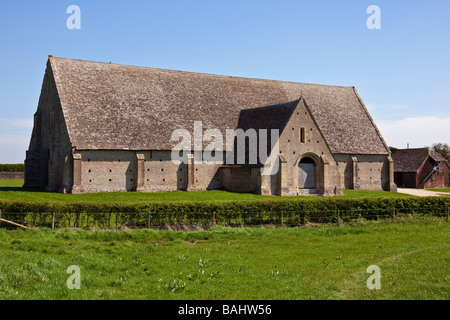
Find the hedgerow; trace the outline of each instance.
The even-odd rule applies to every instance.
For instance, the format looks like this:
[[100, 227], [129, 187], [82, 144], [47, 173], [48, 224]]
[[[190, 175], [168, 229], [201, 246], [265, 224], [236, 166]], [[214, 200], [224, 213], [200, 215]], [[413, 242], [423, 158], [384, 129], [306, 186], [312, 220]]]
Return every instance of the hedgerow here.
[[24, 172], [25, 169], [24, 164], [0, 164], [0, 172]]
[[326, 222], [351, 221], [358, 218], [373, 219], [392, 217], [399, 217], [406, 214], [424, 214], [441, 215], [448, 214], [450, 203], [450, 197], [420, 197], [415, 198], [353, 198], [349, 199], [335, 198], [316, 198], [312, 200], [295, 198], [266, 200], [234, 201], [168, 202], [127, 203], [111, 202], [45, 202], [0, 200], [0, 209], [4, 219], [33, 226], [75, 227], [99, 227], [114, 228], [126, 226], [133, 227], [147, 227], [199, 225], [212, 224], [237, 225], [280, 224], [293, 225], [299, 225], [309, 222]]

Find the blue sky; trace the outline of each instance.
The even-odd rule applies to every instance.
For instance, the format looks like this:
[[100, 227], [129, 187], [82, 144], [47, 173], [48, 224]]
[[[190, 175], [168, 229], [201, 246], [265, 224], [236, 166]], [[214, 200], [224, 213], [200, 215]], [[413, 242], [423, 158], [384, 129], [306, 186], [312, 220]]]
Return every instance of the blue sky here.
[[[116, 1], [112, 0], [66, 1], [12, 1], [0, 0], [0, 163], [23, 162], [31, 133], [33, 115], [36, 109], [48, 55], [97, 61], [227, 75], [348, 86], [355, 86], [388, 144], [397, 147], [421, 147], [437, 142], [450, 143], [450, 0], [412, 1], [347, 0], [343, 1], [269, 1], [261, 0], [193, 1]], [[68, 5], [78, 5], [81, 10], [81, 30], [69, 30], [66, 25]], [[367, 29], [366, 22], [370, 15], [365, 12], [369, 5], [378, 5], [381, 11], [381, 30]]]

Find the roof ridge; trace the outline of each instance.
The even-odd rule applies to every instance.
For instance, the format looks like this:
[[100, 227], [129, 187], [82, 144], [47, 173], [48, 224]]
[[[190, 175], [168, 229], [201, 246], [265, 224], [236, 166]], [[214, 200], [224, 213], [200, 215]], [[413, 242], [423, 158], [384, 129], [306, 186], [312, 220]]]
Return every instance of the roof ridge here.
[[77, 61], [81, 62], [96, 63], [119, 66], [134, 68], [138, 68], [163, 71], [169, 72], [184, 73], [200, 75], [215, 77], [226, 78], [253, 80], [265, 81], [283, 83], [302, 84], [307, 85], [328, 87], [339, 88], [345, 88], [350, 89], [355, 87], [353, 86], [344, 86], [323, 84], [313, 83], [294, 81], [289, 81], [273, 79], [261, 78], [252, 77], [236, 76], [220, 74], [209, 73], [199, 72], [180, 70], [161, 68], [151, 67], [132, 65], [117, 63], [108, 62], [96, 61], [81, 59], [77, 59], [61, 57], [56, 57], [49, 54], [49, 59], [57, 59]]
[[401, 151], [416, 150], [426, 150], [428, 148], [429, 150], [429, 147], [421, 147], [419, 148], [410, 148], [402, 149], [398, 149], [394, 152]]

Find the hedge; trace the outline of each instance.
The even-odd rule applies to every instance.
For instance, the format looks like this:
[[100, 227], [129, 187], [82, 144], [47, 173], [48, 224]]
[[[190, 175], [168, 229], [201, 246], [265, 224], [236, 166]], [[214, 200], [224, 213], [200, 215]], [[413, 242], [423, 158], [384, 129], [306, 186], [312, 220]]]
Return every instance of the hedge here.
[[24, 164], [0, 164], [0, 172], [24, 172], [25, 170], [25, 168]]
[[31, 226], [51, 226], [53, 220], [56, 227], [101, 227], [114, 228], [126, 226], [133, 227], [148, 227], [220, 224], [225, 225], [249, 225], [272, 224], [299, 225], [309, 222], [323, 222], [352, 221], [359, 218], [370, 219], [375, 219], [414, 214], [448, 215], [450, 204], [450, 197], [420, 197], [415, 198], [317, 198], [310, 200], [295, 198], [266, 200], [238, 201], [168, 202], [127, 203], [103, 202], [90, 203], [84, 202], [48, 202], [0, 200], [0, 209], [2, 213], [2, 218]]

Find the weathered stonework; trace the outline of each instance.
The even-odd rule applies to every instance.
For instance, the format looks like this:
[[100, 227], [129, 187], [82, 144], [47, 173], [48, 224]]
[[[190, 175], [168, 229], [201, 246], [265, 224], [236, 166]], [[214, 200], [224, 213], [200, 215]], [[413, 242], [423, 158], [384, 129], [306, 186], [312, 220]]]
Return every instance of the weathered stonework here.
[[392, 161], [389, 163], [389, 158], [384, 155], [355, 155], [337, 154], [335, 156], [339, 166], [339, 172], [343, 178], [344, 188], [347, 189], [363, 190], [396, 191], [395, 185], [392, 185], [390, 178], [392, 168]]
[[[47, 65], [33, 131], [26, 157], [25, 186], [60, 192], [77, 193], [134, 191], [141, 192], [154, 192], [184, 190], [190, 191], [224, 189], [268, 195], [296, 196], [304, 194], [326, 196], [341, 195], [345, 188], [365, 190], [395, 190], [393, 179], [393, 165], [390, 152], [354, 88], [228, 77], [146, 68], [142, 68], [50, 57]], [[206, 144], [197, 145], [195, 151], [185, 155], [182, 163], [172, 162], [172, 150], [176, 143], [170, 136], [175, 129], [185, 129], [194, 134], [192, 128], [195, 121], [202, 121], [203, 127], [201, 134], [210, 129], [216, 129], [226, 137], [226, 129], [279, 130], [278, 151], [270, 150], [277, 159], [278, 171], [271, 175], [261, 175], [261, 168], [269, 166], [267, 162], [231, 164], [222, 161], [210, 164], [200, 161]]]
[[24, 179], [24, 172], [0, 172], [0, 179]]
[[44, 78], [37, 111], [34, 116], [34, 126], [30, 142], [29, 150], [27, 151], [25, 163], [25, 187], [38, 187], [47, 191], [62, 192], [64, 188], [63, 179], [66, 163], [66, 158], [72, 151], [72, 147], [66, 125], [66, 120], [63, 115], [54, 77], [50, 63], [48, 63]]
[[[315, 194], [327, 196], [338, 195], [342, 195], [343, 190], [337, 168], [337, 164], [332, 153], [310, 111], [305, 101], [301, 99], [298, 104], [280, 137], [280, 153], [283, 154], [286, 163], [284, 167], [287, 171], [279, 173], [283, 176], [281, 189], [286, 191], [281, 195], [288, 195]], [[313, 161], [316, 169], [316, 188], [310, 189], [301, 189], [298, 185], [298, 179], [299, 163], [303, 158], [308, 158]]]

